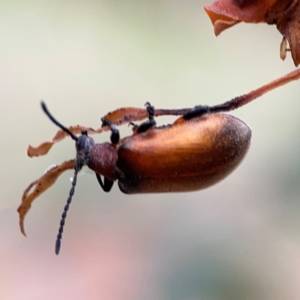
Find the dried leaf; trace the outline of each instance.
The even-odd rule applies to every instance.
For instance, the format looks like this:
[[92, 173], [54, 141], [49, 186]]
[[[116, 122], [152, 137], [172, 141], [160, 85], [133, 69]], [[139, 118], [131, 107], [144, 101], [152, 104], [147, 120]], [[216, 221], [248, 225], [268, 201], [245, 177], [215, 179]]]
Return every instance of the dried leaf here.
[[[132, 122], [137, 121], [145, 120], [148, 116], [147, 110], [144, 108], [124, 107], [126, 108], [120, 108], [105, 115], [102, 119], [106, 119], [115, 124], [116, 125], [121, 125]], [[60, 142], [65, 138], [69, 136], [65, 131], [59, 130], [56, 134], [51, 141], [47, 141], [43, 143], [36, 147], [29, 145], [27, 151], [27, 155], [30, 157], [36, 157], [46, 155], [50, 150], [54, 144]], [[104, 126], [97, 129], [90, 128], [85, 126], [78, 125], [76, 126], [71, 126], [68, 128], [72, 133], [76, 135], [80, 134], [84, 129], [90, 134], [98, 134], [102, 132], [110, 130], [109, 126]], [[179, 115], [184, 114], [191, 109], [174, 110], [170, 109], [156, 109], [154, 114], [155, 116], [168, 115]]]
[[[140, 121], [145, 119], [148, 118], [148, 113], [146, 109], [144, 108], [127, 107], [125, 108], [120, 108], [116, 110], [105, 115], [102, 119], [105, 119], [110, 121], [111, 122], [116, 125], [121, 125], [132, 122]], [[158, 117], [159, 116], [173, 115], [172, 116], [178, 115], [182, 115], [190, 111], [190, 108], [183, 109], [177, 110], [179, 109], [157, 109], [155, 108], [154, 112], [154, 116]]]
[[287, 46], [287, 41], [285, 37], [284, 36], [280, 45], [280, 58], [283, 60], [285, 60], [286, 56], [286, 52], [288, 51]]
[[218, 35], [224, 30], [240, 22], [254, 23], [265, 22], [265, 14], [267, 11], [276, 0], [216, 0], [211, 4], [204, 7], [206, 12], [210, 18], [214, 26], [214, 30], [216, 35]]
[[[49, 170], [42, 176], [38, 179], [31, 183], [24, 192], [22, 198], [22, 202], [18, 209], [19, 217], [19, 223], [22, 234], [26, 236], [24, 226], [24, 218], [31, 206], [31, 203], [40, 195], [53, 185], [59, 176], [65, 171], [70, 169], [74, 169], [75, 165], [75, 159], [74, 159], [63, 162], [61, 165], [56, 166]], [[34, 190], [30, 192], [33, 188]]]
[[[290, 49], [295, 66], [298, 66], [300, 63], [300, 0], [279, 0], [270, 8], [266, 14], [266, 22], [269, 24], [276, 24], [278, 30], [289, 43]], [[281, 44], [281, 56], [284, 57], [283, 53], [283, 49], [287, 50], [285, 46]]]
[[109, 121], [116, 125], [121, 125], [125, 123], [133, 122], [134, 121], [146, 119], [148, 116], [147, 110], [145, 108], [125, 107], [124, 108], [120, 108], [106, 114], [102, 119], [108, 120]]
[[[59, 130], [53, 138], [52, 141], [48, 141], [44, 142], [38, 146], [36, 147], [29, 145], [27, 151], [27, 155], [30, 157], [36, 157], [46, 155], [55, 143], [59, 142], [65, 138], [70, 136], [67, 133], [62, 130]], [[79, 125], [75, 126], [71, 126], [68, 128], [72, 133], [76, 135], [81, 133], [84, 129], [85, 130], [90, 134], [94, 134], [109, 130], [107, 126], [96, 130], [92, 129], [92, 128]]]
[[30, 157], [36, 157], [46, 155], [56, 141], [51, 141], [53, 142], [47, 141], [36, 147], [29, 145], [27, 149], [27, 155]]
[[204, 7], [204, 8], [206, 12], [210, 18], [212, 23], [214, 27], [214, 32], [217, 37], [222, 31], [223, 31], [226, 29], [231, 27], [240, 22], [241, 21], [235, 20], [235, 19], [228, 16], [217, 13], [214, 11], [208, 6]]
[[276, 24], [278, 30], [289, 43], [290, 49], [289, 49], [284, 45], [285, 41], [280, 45], [280, 57], [285, 57], [287, 51], [291, 51], [293, 61], [297, 67], [300, 63], [300, 0], [216, 0], [211, 4], [204, 7], [214, 26], [214, 31], [217, 36], [224, 30], [240, 22], [253, 23], [264, 22], [270, 25]]

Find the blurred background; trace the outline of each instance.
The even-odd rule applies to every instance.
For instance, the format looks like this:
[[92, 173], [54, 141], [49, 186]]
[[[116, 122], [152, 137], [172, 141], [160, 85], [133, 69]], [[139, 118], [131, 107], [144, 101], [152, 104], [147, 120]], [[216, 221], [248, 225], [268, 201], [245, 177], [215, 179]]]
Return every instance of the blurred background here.
[[[232, 113], [247, 123], [253, 129], [253, 140], [249, 153], [236, 171], [219, 184], [201, 192], [142, 195], [123, 195], [116, 184], [109, 195], [101, 190], [94, 175], [87, 173], [79, 178], [65, 228], [60, 255], [54, 255], [54, 244], [62, 211], [69, 193], [71, 172], [66, 172], [51, 189], [36, 200], [25, 220], [27, 239], [19, 231], [17, 210], [24, 189], [50, 166], [75, 156], [74, 143], [69, 138], [54, 146], [47, 156], [29, 159], [26, 154], [27, 144], [36, 145], [52, 138], [57, 129], [40, 110], [40, 100], [44, 99], [55, 117], [66, 125], [80, 124], [93, 127], [100, 126], [100, 118], [109, 111], [124, 106], [142, 107], [147, 100], [159, 108], [193, 107], [198, 104], [218, 104], [250, 91], [294, 69], [290, 57], [283, 63], [279, 58], [280, 34], [272, 26], [239, 24], [216, 38], [211, 24], [202, 7], [210, 1], [182, 0], [165, 0], [155, 1], [137, 0], [119, 1], [107, 0], [87, 1], [1, 0], [0, 5], [0, 118], [1, 125], [0, 254], [0, 299], [67, 299], [144, 300], [200, 300], [300, 299], [300, 177], [300, 131], [299, 105], [300, 82], [295, 82], [274, 91]], [[95, 137], [97, 142], [109, 140], [109, 133]], [[172, 122], [173, 118], [162, 118], [157, 120], [160, 124]], [[131, 132], [125, 125], [120, 129], [123, 136]]]

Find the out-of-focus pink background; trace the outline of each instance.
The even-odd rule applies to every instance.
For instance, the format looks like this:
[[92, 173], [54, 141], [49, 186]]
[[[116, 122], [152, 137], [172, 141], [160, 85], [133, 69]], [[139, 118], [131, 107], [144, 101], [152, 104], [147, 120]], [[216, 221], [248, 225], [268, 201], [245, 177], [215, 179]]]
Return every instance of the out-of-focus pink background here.
[[[95, 127], [100, 125], [100, 117], [109, 111], [124, 106], [142, 106], [148, 100], [157, 107], [168, 108], [192, 107], [198, 104], [217, 104], [247, 92], [294, 69], [290, 58], [283, 63], [279, 58], [279, 45], [281, 38], [273, 26], [240, 24], [216, 38], [209, 20], [203, 10], [204, 1], [186, 0], [145, 1], [141, 0], [123, 1], [100, 0], [96, 1], [3, 1], [0, 5], [0, 110], [1, 132], [0, 247], [0, 299], [19, 300], [29, 299], [182, 300], [205, 300], [300, 299], [300, 109], [300, 82], [291, 83], [232, 113], [249, 124], [253, 131], [253, 140], [249, 154], [238, 169], [224, 181], [207, 190], [190, 193], [139, 195], [128, 196], [121, 193], [115, 185], [111, 193], [107, 194], [100, 189], [94, 175], [88, 173], [79, 177], [76, 192], [69, 212], [59, 257], [54, 254], [54, 244], [62, 211], [69, 191], [72, 172], [65, 173], [53, 187], [34, 202], [25, 222], [27, 238], [20, 235], [16, 210], [20, 203], [23, 190], [52, 164], [74, 157], [74, 143], [68, 139], [55, 146], [46, 157], [29, 159], [26, 154], [28, 144], [36, 145], [52, 137], [56, 129], [40, 110], [39, 101], [44, 99], [53, 113], [64, 125], [79, 124]], [[96, 141], [109, 140], [109, 134], [101, 134]], [[131, 131], [125, 126], [120, 130], [123, 136]], [[161, 119], [161, 123], [173, 121], [169, 119]]]

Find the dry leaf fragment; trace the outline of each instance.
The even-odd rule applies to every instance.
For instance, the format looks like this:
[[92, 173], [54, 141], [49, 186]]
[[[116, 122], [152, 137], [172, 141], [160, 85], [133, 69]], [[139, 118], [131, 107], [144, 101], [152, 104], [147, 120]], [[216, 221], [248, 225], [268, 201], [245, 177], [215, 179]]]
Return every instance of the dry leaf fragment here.
[[[116, 125], [121, 125], [126, 124], [132, 122], [144, 120], [148, 117], [148, 111], [144, 108], [124, 107], [108, 113], [101, 119], [106, 119], [115, 124]], [[29, 145], [27, 149], [27, 155], [30, 157], [37, 157], [45, 155], [49, 152], [53, 145], [61, 141], [65, 138], [69, 136], [67, 133], [62, 130], [58, 130], [56, 134], [51, 141], [47, 141], [42, 143], [36, 147]], [[94, 134], [98, 134], [110, 130], [109, 126], [105, 126], [95, 129], [88, 127], [79, 125], [67, 127], [71, 132], [76, 135], [80, 134], [83, 130], [87, 131], [89, 135]], [[191, 109], [189, 108], [180, 110], [166, 109], [157, 109], [154, 114], [155, 116], [168, 115], [181, 115], [186, 113]]]
[[[148, 115], [147, 109], [143, 108], [128, 107], [124, 107], [122, 108], [117, 109], [114, 111], [110, 112], [103, 117], [102, 119], [108, 120], [111, 122], [116, 125], [121, 125], [132, 122], [141, 121], [147, 118], [148, 118], [149, 114]], [[173, 116], [178, 115], [182, 115], [186, 113], [191, 110], [191, 108], [179, 109], [157, 109], [155, 108], [154, 112], [154, 116], [158, 117], [159, 116], [164, 116], [169, 115]]]
[[[36, 147], [29, 145], [27, 151], [27, 155], [30, 157], [36, 157], [46, 155], [55, 143], [62, 141], [65, 138], [69, 136], [67, 133], [62, 130], [58, 130], [56, 134], [51, 141], [47, 141], [43, 143]], [[109, 129], [107, 126], [99, 129], [95, 130], [92, 128], [84, 126], [79, 125], [75, 126], [71, 126], [68, 128], [72, 133], [76, 135], [81, 133], [85, 129], [89, 134], [93, 134], [100, 133]]]
[[286, 56], [286, 52], [291, 50], [287, 48], [287, 41], [285, 37], [284, 36], [280, 45], [280, 58], [283, 60], [285, 60]]
[[[217, 36], [224, 30], [240, 22], [253, 23], [263, 22], [271, 25], [276, 24], [278, 30], [288, 42], [292, 56], [295, 65], [298, 66], [300, 62], [300, 0], [216, 0], [211, 4], [204, 7], [214, 26], [214, 31]], [[282, 43], [280, 49], [280, 56], [284, 58], [284, 49], [289, 50], [288, 48], [284, 48]]]
[[[60, 175], [67, 170], [74, 169], [75, 165], [75, 159], [74, 159], [63, 162], [63, 163], [48, 170], [45, 174], [38, 179], [31, 183], [26, 189], [23, 194], [22, 198], [22, 202], [18, 209], [19, 217], [19, 223], [22, 234], [26, 236], [24, 226], [24, 220], [25, 216], [30, 208], [33, 201], [50, 187], [52, 186]], [[32, 188], [34, 190], [31, 192]]]
[[214, 30], [216, 35], [218, 35], [224, 30], [240, 22], [253, 23], [265, 22], [265, 14], [270, 7], [276, 0], [216, 0], [211, 4], [204, 7], [206, 12], [210, 18], [214, 26]]
[[300, 63], [300, 0], [279, 0], [270, 8], [266, 14], [266, 22], [271, 25], [272, 24], [276, 24], [278, 30], [288, 42], [292, 56], [295, 66], [298, 66]]

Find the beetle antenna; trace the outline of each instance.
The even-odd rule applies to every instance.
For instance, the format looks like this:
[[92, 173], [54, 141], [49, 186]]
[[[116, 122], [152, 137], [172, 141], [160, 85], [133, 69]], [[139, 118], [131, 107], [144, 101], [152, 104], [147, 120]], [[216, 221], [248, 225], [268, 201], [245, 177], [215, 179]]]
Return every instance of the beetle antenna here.
[[55, 252], [58, 256], [60, 250], [61, 244], [62, 235], [68, 210], [72, 200], [73, 195], [74, 195], [76, 183], [77, 183], [77, 177], [78, 173], [82, 167], [82, 164], [76, 162], [74, 176], [72, 182], [72, 186], [70, 190], [66, 205], [65, 205], [63, 213], [61, 219], [55, 246]]
[[49, 117], [52, 122], [64, 131], [70, 135], [73, 140], [77, 141], [78, 139], [78, 137], [72, 133], [69, 129], [64, 126], [59, 122], [55, 119], [49, 111], [45, 103], [46, 102], [41, 101], [41, 106], [46, 115]]

